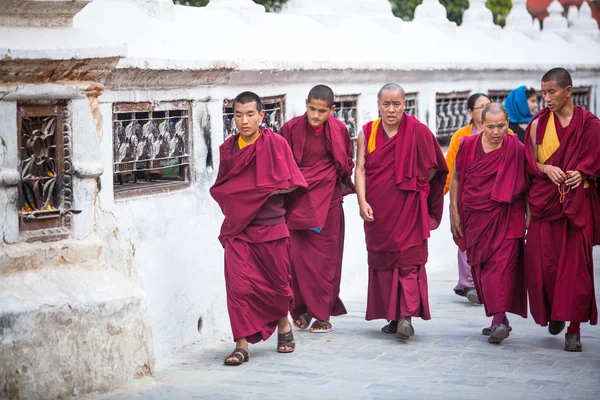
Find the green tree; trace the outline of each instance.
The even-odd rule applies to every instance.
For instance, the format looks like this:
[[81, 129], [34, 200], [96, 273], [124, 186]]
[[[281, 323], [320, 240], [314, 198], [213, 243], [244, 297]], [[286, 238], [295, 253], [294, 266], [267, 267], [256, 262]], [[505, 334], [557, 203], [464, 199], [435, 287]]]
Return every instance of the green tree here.
[[[414, 15], [414, 11], [417, 6], [422, 3], [422, 0], [389, 0], [392, 5], [392, 8], [395, 15], [407, 21], [413, 20]], [[494, 16], [494, 22], [500, 26], [504, 26], [506, 16], [512, 7], [512, 0], [487, 0], [486, 5], [492, 12]], [[440, 3], [446, 7], [448, 19], [455, 22], [459, 25], [462, 23], [462, 16], [464, 12], [468, 7], [468, 0], [440, 0]]]
[[[288, 1], [286, 0], [253, 0], [255, 3], [264, 5], [267, 11], [279, 11], [282, 5]], [[200, 7], [205, 6], [209, 3], [209, 0], [174, 0], [175, 4], [194, 6]]]
[[[411, 21], [414, 16], [414, 11], [417, 6], [422, 3], [422, 0], [390, 0], [394, 14], [406, 21]], [[509, 12], [512, 6], [512, 0], [487, 0], [486, 5], [492, 12], [494, 16], [494, 22], [500, 26], [504, 26], [506, 16]], [[440, 0], [441, 4], [445, 6], [447, 11], [448, 19], [455, 22], [459, 25], [462, 23], [462, 17], [463, 13], [468, 7], [468, 0]], [[264, 5], [267, 11], [273, 12], [280, 11], [282, 6], [288, 0], [253, 0], [255, 3]], [[174, 3], [199, 7], [208, 5], [209, 0], [174, 0]]]

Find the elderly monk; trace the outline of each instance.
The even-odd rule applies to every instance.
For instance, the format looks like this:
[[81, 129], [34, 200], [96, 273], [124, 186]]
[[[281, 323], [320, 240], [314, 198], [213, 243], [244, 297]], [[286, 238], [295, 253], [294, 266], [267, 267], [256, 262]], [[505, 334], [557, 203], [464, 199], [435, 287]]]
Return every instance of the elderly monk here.
[[308, 328], [312, 317], [316, 319], [310, 328], [311, 333], [325, 333], [333, 330], [329, 317], [347, 314], [346, 310], [339, 296], [342, 267], [345, 227], [343, 208], [343, 196], [354, 192], [354, 186], [351, 180], [353, 148], [349, 133], [344, 123], [331, 115], [335, 109], [333, 92], [328, 86], [318, 85], [311, 89], [306, 100], [306, 113], [287, 122], [281, 129], [280, 133], [290, 145], [295, 160], [308, 184], [308, 192], [291, 194], [295, 201], [294, 211], [288, 215], [287, 223], [291, 239], [291, 259], [293, 302], [290, 312], [295, 324], [300, 329]]
[[233, 102], [235, 123], [239, 133], [229, 138], [220, 148], [220, 163], [217, 180], [209, 192], [219, 205], [225, 217], [219, 238], [225, 250], [225, 276], [229, 316], [236, 348], [223, 362], [227, 365], [239, 365], [249, 360], [248, 344], [267, 339], [278, 329], [277, 351], [283, 353], [294, 352], [295, 342], [287, 316], [292, 299], [290, 261], [290, 242], [288, 229], [285, 221], [286, 209], [284, 205], [285, 195], [298, 188], [306, 189], [307, 184], [296, 164], [287, 142], [269, 129], [260, 127], [264, 114], [260, 98], [252, 92], [242, 92]]
[[[468, 125], [460, 128], [455, 132], [451, 138], [446, 155], [446, 160], [449, 170], [444, 190], [445, 194], [449, 192], [451, 180], [461, 138], [467, 136], [475, 135], [483, 131], [483, 124], [481, 118], [483, 108], [492, 101], [486, 94], [480, 93], [475, 93], [470, 95], [467, 101], [467, 111], [471, 119]], [[458, 281], [453, 291], [458, 295], [465, 297], [471, 302], [475, 304], [481, 304], [474, 284], [470, 265], [467, 262], [466, 252], [458, 250]]]
[[483, 133], [462, 137], [456, 159], [450, 189], [451, 229], [455, 240], [461, 251], [466, 251], [468, 262], [471, 266], [474, 283], [487, 316], [492, 318], [490, 329], [485, 327], [482, 333], [489, 335], [488, 342], [498, 344], [508, 337], [511, 329], [506, 313], [510, 312], [527, 318], [527, 298], [523, 260], [523, 240], [525, 232], [525, 202], [526, 182], [524, 148], [517, 136], [508, 134], [509, 122], [506, 109], [499, 103], [490, 103], [482, 109]]
[[566, 320], [570, 322], [565, 338], [565, 351], [581, 352], [580, 323], [589, 321], [593, 325], [597, 324], [597, 310], [594, 285], [592, 246], [600, 243], [600, 206], [596, 179], [600, 170], [600, 120], [582, 107], [574, 106], [572, 98], [572, 78], [564, 68], [553, 68], [543, 76], [541, 84], [542, 95], [547, 106], [534, 117], [526, 132], [526, 146], [527, 170], [531, 179], [528, 201], [531, 217], [529, 224], [525, 249], [528, 289], [531, 313], [536, 323], [547, 327], [551, 335], [559, 335], [564, 328]]
[[430, 319], [425, 266], [428, 255], [427, 240], [430, 235], [430, 230], [438, 227], [441, 219], [443, 206], [443, 190], [448, 169], [441, 148], [431, 131], [414, 117], [404, 112], [406, 102], [404, 90], [397, 84], [391, 83], [383, 86], [378, 94], [378, 106], [381, 118], [365, 124], [358, 138], [358, 150], [355, 180], [361, 217], [364, 221], [369, 270], [369, 280], [366, 319], [386, 319], [391, 322], [382, 329], [385, 333], [395, 333], [398, 339], [404, 341], [414, 335], [411, 317], [420, 317], [426, 320]]

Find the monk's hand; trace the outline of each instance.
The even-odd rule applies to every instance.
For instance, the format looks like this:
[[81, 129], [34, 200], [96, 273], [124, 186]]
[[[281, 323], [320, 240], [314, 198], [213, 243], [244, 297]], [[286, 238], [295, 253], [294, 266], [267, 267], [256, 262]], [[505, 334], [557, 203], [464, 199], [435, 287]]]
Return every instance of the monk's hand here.
[[463, 235], [461, 227], [460, 215], [459, 215], [458, 211], [451, 211], [450, 218], [451, 226], [451, 230], [454, 237], [463, 237]]
[[567, 178], [568, 178], [565, 182], [565, 184], [569, 186], [573, 189], [577, 188], [582, 182], [583, 178], [582, 174], [578, 171], [574, 170], [575, 171], [567, 171]]
[[366, 202], [359, 204], [360, 210], [360, 214], [361, 218], [365, 221], [370, 222], [374, 220], [373, 213], [373, 211], [370, 205]]
[[271, 197], [273, 195], [282, 194], [286, 194], [291, 192], [297, 189], [296, 185], [287, 189], [282, 189], [276, 190], [271, 193]]
[[559, 186], [567, 180], [567, 175], [559, 168], [555, 166], [549, 165], [545, 165], [544, 168], [543, 173], [546, 174], [551, 181], [558, 186]]

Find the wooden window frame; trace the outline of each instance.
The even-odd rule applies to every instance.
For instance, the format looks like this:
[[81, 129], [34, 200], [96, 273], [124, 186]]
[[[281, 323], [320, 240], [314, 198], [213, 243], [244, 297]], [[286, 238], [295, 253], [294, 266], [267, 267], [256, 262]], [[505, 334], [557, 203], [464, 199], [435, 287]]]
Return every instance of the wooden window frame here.
[[[193, 162], [193, 138], [192, 105], [191, 101], [185, 100], [176, 100], [174, 101], [144, 102], [125, 102], [113, 103], [112, 117], [113, 135], [113, 189], [115, 199], [126, 199], [173, 192], [187, 188], [191, 186]], [[182, 180], [166, 181], [155, 183], [145, 183], [140, 187], [133, 187], [116, 190], [119, 184], [116, 168], [122, 164], [127, 163], [134, 163], [130, 161], [122, 163], [115, 162], [115, 158], [119, 149], [115, 148], [117, 144], [116, 137], [115, 122], [117, 122], [117, 114], [134, 113], [146, 113], [151, 114], [155, 112], [166, 112], [168, 111], [177, 111], [185, 112], [185, 117], [187, 121], [184, 139], [184, 148], [183, 155], [174, 157], [186, 158], [186, 162], [179, 166], [180, 170], [179, 176]], [[153, 162], [147, 160], [136, 161], [135, 164]], [[149, 173], [149, 169], [143, 170]]]
[[[19, 171], [21, 175], [21, 182], [18, 187], [19, 201], [18, 211], [20, 239], [24, 241], [49, 241], [65, 239], [71, 235], [72, 221], [72, 214], [81, 212], [72, 209], [73, 199], [72, 181], [73, 177], [72, 144], [72, 121], [68, 101], [25, 101], [17, 103], [17, 136]], [[26, 211], [25, 188], [24, 180], [26, 171], [23, 164], [23, 157], [26, 151], [23, 134], [24, 120], [28, 118], [43, 118], [46, 117], [55, 117], [54, 145], [48, 147], [47, 156], [54, 168], [53, 174], [48, 176], [54, 176], [53, 190], [55, 194], [50, 196], [55, 204], [48, 203], [50, 207], [42, 210]], [[30, 182], [38, 182], [48, 177], [37, 177], [29, 175]], [[30, 144], [33, 148], [35, 142], [43, 141], [44, 136], [39, 136]], [[54, 147], [54, 158], [50, 157], [49, 150]], [[30, 196], [36, 189], [29, 189]], [[33, 187], [40, 187], [36, 183]]]
[[[445, 131], [443, 136], [441, 136], [439, 131], [438, 124], [438, 107], [439, 101], [449, 100], [451, 99], [464, 100], [465, 104], [466, 105], [470, 92], [468, 91], [452, 91], [454, 92], [440, 93], [436, 93], [436, 137], [440, 143], [450, 142], [449, 141], [452, 136], [458, 129], [465, 125], [455, 126], [448, 128], [444, 128]], [[451, 132], [447, 130], [451, 128]], [[467, 114], [466, 114], [468, 119], [468, 112]]]

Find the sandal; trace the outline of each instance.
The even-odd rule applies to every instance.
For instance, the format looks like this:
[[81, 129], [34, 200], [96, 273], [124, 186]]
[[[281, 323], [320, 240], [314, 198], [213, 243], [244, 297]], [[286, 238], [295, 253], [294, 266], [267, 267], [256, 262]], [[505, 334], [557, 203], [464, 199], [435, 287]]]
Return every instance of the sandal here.
[[295, 349], [295, 344], [294, 337], [290, 326], [290, 331], [284, 334], [278, 334], [277, 339], [277, 352], [282, 353], [292, 353]]
[[382, 330], [381, 331], [388, 334], [396, 334], [398, 325], [398, 322], [396, 321], [390, 321], [389, 324], [380, 329]]
[[308, 328], [309, 325], [312, 320], [312, 318], [309, 313], [305, 313], [301, 315], [298, 319], [294, 320], [294, 325], [299, 329], [303, 329], [301, 330]]
[[[240, 365], [245, 362], [249, 361], [249, 354], [247, 350], [243, 348], [235, 348], [231, 354], [224, 360], [224, 364], [230, 366], [236, 366]], [[235, 358], [235, 361], [229, 361], [227, 360], [231, 358]]]
[[316, 320], [312, 325], [310, 329], [311, 334], [312, 333], [326, 333], [331, 332], [334, 330], [330, 322], [326, 321]]

